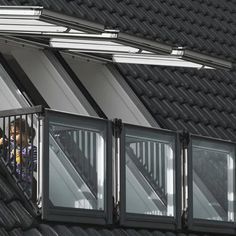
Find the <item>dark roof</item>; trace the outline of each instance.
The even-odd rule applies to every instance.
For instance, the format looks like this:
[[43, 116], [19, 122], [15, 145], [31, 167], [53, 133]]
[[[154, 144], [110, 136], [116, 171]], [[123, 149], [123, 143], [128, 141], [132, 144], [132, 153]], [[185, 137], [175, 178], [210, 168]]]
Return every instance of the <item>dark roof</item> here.
[[[35, 0], [0, 0], [0, 5], [42, 5], [47, 9], [95, 22], [102, 23], [105, 27], [118, 28], [121, 32], [157, 41], [174, 46], [185, 46], [189, 49], [230, 60], [236, 61], [236, 2], [232, 0], [217, 1], [213, 0], [161, 0], [157, 1], [147, 0], [62, 0], [55, 1], [51, 0], [40, 1]], [[185, 69], [135, 65], [121, 65], [117, 66], [131, 87], [163, 128], [178, 130], [185, 129], [192, 133], [232, 140], [236, 140], [235, 128], [236, 120], [236, 112], [235, 93], [236, 89], [235, 78], [236, 72], [234, 71]]]
[[[118, 28], [121, 32], [175, 46], [185, 46], [191, 50], [236, 62], [236, 0], [230, 0], [160, 0], [156, 1], [150, 0], [46, 0], [0, 0], [0, 5], [41, 5], [50, 10], [103, 24], [107, 28]], [[236, 71], [206, 70], [188, 69], [138, 65], [118, 65], [117, 67], [131, 87], [163, 128], [178, 130], [187, 129], [193, 133], [226, 139], [236, 140], [235, 128], [236, 130]], [[43, 224], [28, 213], [22, 202], [21, 198], [11, 189], [5, 177], [1, 175], [0, 180], [0, 235], [27, 235], [128, 235], [173, 236], [177, 234], [151, 231], [129, 229], [116, 229], [110, 230], [103, 228], [85, 227], [74, 225]], [[186, 236], [184, 233], [177, 236]]]

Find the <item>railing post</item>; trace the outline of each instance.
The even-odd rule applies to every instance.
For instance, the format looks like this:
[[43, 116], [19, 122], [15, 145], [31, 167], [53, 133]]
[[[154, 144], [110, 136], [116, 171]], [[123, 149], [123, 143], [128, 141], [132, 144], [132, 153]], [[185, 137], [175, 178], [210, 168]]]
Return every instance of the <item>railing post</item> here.
[[181, 163], [182, 182], [182, 224], [183, 228], [186, 228], [188, 224], [187, 219], [188, 221], [188, 177], [187, 177], [189, 173], [188, 172], [188, 147], [190, 140], [190, 133], [184, 130], [180, 133], [181, 151], [182, 165]]
[[114, 185], [113, 195], [114, 193], [113, 200], [114, 198], [113, 207], [113, 214], [114, 222], [118, 222], [119, 221], [120, 211], [120, 140], [122, 129], [122, 120], [117, 118], [113, 120], [113, 131], [115, 146], [115, 152], [113, 164], [113, 170], [114, 168], [113, 174], [113, 178], [114, 182], [113, 187]]

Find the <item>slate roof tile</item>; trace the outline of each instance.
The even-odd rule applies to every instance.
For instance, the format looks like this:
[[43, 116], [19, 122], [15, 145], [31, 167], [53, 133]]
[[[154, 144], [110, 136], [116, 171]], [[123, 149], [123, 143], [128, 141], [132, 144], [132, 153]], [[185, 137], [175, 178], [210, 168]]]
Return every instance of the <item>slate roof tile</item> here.
[[54, 228], [55, 231], [57, 232], [58, 236], [65, 236], [63, 235], [70, 236], [74, 236], [74, 234], [68, 229], [70, 228], [68, 228], [64, 225], [56, 225]]
[[3, 236], [9, 236], [8, 232], [4, 229], [6, 228], [0, 227], [0, 235]]
[[0, 227], [4, 227], [5, 229], [9, 230], [15, 227], [19, 226], [19, 222], [15, 215], [8, 207], [3, 201], [0, 201]]
[[24, 231], [23, 235], [26, 236], [42, 236], [44, 235], [40, 232], [39, 231], [39, 230], [35, 228], [32, 228], [26, 231]]
[[22, 236], [24, 234], [21, 228], [17, 228], [13, 229], [13, 230], [9, 232], [9, 236]]
[[39, 227], [39, 229], [43, 236], [58, 236], [57, 232], [54, 230], [54, 228], [49, 225], [45, 224], [40, 224]]
[[8, 208], [14, 213], [15, 217], [21, 226], [22, 229], [26, 229], [30, 228], [33, 224], [34, 223], [34, 219], [30, 214], [24, 207], [20, 201], [12, 201], [12, 202], [8, 204]]
[[10, 185], [7, 185], [0, 177], [0, 200], [3, 200], [5, 202], [9, 202], [13, 200], [13, 199], [17, 199], [18, 198], [17, 196]]
[[88, 235], [82, 228], [78, 227], [74, 227], [76, 226], [70, 228], [71, 232], [75, 235], [88, 236]]

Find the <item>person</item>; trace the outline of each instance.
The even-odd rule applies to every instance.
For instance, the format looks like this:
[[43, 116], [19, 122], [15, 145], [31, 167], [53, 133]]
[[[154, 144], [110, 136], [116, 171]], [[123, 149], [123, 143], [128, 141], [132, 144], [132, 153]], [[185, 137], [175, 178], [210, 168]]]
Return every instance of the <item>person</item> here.
[[10, 158], [11, 164], [14, 169], [15, 166], [15, 172], [16, 176], [20, 179], [20, 182], [23, 188], [29, 193], [31, 184], [33, 180], [33, 172], [37, 170], [37, 148], [33, 145], [33, 141], [35, 136], [35, 130], [29, 126], [27, 121], [22, 118], [18, 118], [10, 123]]

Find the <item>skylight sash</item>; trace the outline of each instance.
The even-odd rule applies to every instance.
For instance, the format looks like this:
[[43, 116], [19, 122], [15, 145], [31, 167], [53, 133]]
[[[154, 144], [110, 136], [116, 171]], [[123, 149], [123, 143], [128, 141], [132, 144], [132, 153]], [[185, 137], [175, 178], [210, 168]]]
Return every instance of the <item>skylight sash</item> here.
[[81, 52], [85, 52], [106, 53], [114, 53], [119, 52], [128, 53], [132, 52], [133, 53], [140, 51], [138, 50], [140, 49], [132, 47], [113, 42], [109, 41], [101, 40], [96, 40], [70, 39], [66, 39], [52, 38], [50, 41], [50, 45], [51, 47], [67, 49], [76, 52], [76, 51]]
[[212, 67], [204, 66], [204, 65], [188, 61], [182, 59], [181, 56], [169, 55], [171, 56], [158, 55], [143, 53], [141, 54], [114, 54], [112, 58], [113, 62], [118, 63], [140, 64], [152, 65], [165, 66], [181, 67], [196, 68], [201, 69], [199, 68], [209, 69], [213, 69]]

